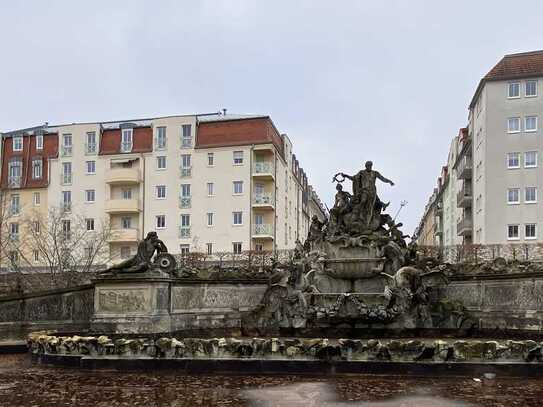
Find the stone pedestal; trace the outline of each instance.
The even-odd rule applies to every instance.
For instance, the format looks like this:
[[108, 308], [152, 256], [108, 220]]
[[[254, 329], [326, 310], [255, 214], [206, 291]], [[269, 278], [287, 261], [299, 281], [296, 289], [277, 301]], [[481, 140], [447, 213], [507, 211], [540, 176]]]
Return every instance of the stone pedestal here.
[[171, 329], [170, 302], [170, 293], [172, 280], [168, 274], [158, 271], [142, 273], [131, 273], [102, 276], [94, 281], [94, 313], [91, 323], [91, 332], [106, 334], [116, 333], [135, 334], [169, 333]]

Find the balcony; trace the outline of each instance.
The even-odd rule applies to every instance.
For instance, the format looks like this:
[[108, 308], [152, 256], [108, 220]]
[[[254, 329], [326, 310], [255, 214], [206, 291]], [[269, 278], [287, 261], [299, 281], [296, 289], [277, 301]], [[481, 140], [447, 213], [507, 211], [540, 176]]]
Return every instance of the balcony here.
[[61, 174], [61, 179], [60, 181], [62, 185], [68, 185], [72, 184], [72, 173], [67, 173], [65, 174]]
[[457, 178], [463, 180], [472, 178], [472, 157], [468, 155], [466, 155], [461, 158], [456, 170], [457, 172]]
[[130, 142], [122, 142], [121, 145], [121, 153], [128, 153], [132, 152], [133, 144]]
[[186, 137], [182, 137], [181, 144], [181, 148], [185, 149], [188, 148], [192, 148], [192, 137], [188, 138]]
[[61, 202], [60, 205], [60, 210], [63, 212], [70, 212], [71, 210], [71, 202]]
[[253, 208], [272, 209], [273, 211], [275, 205], [274, 201], [274, 197], [273, 193], [260, 193], [254, 195], [252, 204]]
[[473, 229], [472, 219], [468, 217], [463, 217], [460, 222], [457, 223], [457, 235], [460, 236], [471, 236], [472, 234], [472, 227]]
[[273, 233], [273, 225], [271, 224], [256, 224], [254, 225], [253, 226], [253, 231], [252, 236], [253, 238], [266, 239], [272, 239], [274, 238]]
[[179, 237], [182, 239], [190, 238], [191, 236], [191, 230], [190, 226], [181, 226], [179, 229]]
[[191, 172], [191, 167], [181, 167], [180, 170], [180, 177], [183, 178], [191, 177], [192, 173]]
[[72, 156], [72, 146], [70, 145], [66, 145], [61, 147], [61, 156], [65, 157]]
[[440, 202], [436, 205], [434, 213], [436, 217], [441, 217], [443, 214], [443, 206], [441, 202]]
[[111, 232], [111, 236], [108, 238], [108, 242], [113, 243], [134, 243], [138, 241], [138, 229], [134, 229], [130, 228], [131, 229], [113, 229]]
[[274, 180], [274, 167], [273, 162], [269, 161], [264, 161], [260, 162], [255, 162], [253, 168], [253, 177], [257, 178], [264, 179]]
[[140, 172], [138, 168], [110, 168], [106, 173], [105, 178], [105, 182], [109, 184], [137, 184], [141, 182]]
[[457, 207], [464, 208], [471, 207], [472, 205], [472, 194], [471, 187], [469, 187], [464, 186], [457, 194]]
[[141, 210], [141, 205], [139, 200], [135, 199], [114, 199], [106, 201], [105, 206], [105, 212], [110, 214], [139, 213]]
[[179, 207], [183, 209], [190, 208], [191, 208], [191, 196], [181, 196], [179, 199]]
[[21, 183], [22, 177], [20, 176], [9, 176], [8, 179], [8, 188], [19, 188], [21, 187]]
[[97, 144], [95, 143], [86, 143], [85, 146], [85, 154], [88, 155], [95, 155], [97, 151]]
[[442, 227], [440, 223], [434, 223], [434, 236], [441, 236], [443, 233]]

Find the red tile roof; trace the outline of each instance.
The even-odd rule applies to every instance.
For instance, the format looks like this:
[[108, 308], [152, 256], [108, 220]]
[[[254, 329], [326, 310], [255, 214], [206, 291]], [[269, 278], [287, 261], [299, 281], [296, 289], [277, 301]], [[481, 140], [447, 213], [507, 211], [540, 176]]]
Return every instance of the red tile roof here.
[[543, 76], [543, 50], [537, 51], [505, 55], [483, 78], [482, 78], [472, 99], [469, 107], [472, 108], [474, 106], [480, 92], [487, 81], [494, 81], [528, 77], [539, 76]]

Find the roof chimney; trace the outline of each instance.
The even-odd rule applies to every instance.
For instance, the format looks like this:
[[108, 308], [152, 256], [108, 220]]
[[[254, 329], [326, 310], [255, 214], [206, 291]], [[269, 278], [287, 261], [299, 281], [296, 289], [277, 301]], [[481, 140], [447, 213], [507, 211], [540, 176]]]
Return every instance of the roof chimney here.
[[225, 115], [226, 115], [227, 111], [227, 109], [225, 108], [222, 109], [222, 114]]

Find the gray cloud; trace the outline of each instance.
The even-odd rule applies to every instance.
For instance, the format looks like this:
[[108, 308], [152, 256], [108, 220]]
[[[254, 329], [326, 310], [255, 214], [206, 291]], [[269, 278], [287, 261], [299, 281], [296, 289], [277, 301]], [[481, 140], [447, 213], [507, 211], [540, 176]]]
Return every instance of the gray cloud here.
[[281, 131], [287, 132], [303, 165], [324, 201], [332, 202], [331, 176], [338, 170], [356, 171], [367, 158], [373, 159], [378, 170], [398, 183], [395, 187], [381, 186], [380, 193], [396, 210], [401, 199], [410, 201], [401, 217], [409, 231], [414, 229], [448, 152], [450, 140], [467, 121], [467, 105], [481, 76], [505, 53], [539, 49], [542, 30], [540, 21], [542, 2], [521, 1], [513, 12], [509, 1], [389, 1], [385, 2], [339, 1], [216, 1], [123, 1], [109, 2], [33, 1], [3, 2], [0, 6], [0, 129], [8, 130], [48, 121], [52, 123], [117, 119], [184, 113], [215, 111], [224, 106], [232, 113], [269, 113]]

